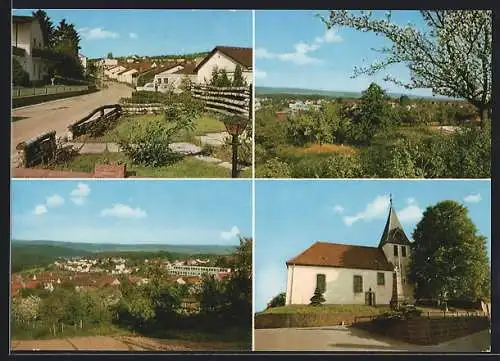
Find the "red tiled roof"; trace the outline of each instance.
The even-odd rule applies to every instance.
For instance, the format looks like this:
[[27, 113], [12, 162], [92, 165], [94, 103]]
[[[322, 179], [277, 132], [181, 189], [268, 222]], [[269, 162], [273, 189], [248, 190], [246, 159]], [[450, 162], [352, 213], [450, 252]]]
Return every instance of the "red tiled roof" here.
[[246, 68], [252, 68], [253, 58], [252, 52], [252, 48], [235, 47], [223, 46], [216, 46], [197, 66], [195, 69], [196, 72], [218, 51], [222, 53], [233, 60], [241, 65]]
[[184, 67], [182, 69], [175, 72], [173, 73], [176, 74], [184, 74], [188, 75], [191, 74], [195, 74], [196, 65], [191, 63], [186, 63], [181, 65]]
[[365, 269], [389, 271], [393, 271], [393, 266], [388, 262], [381, 248], [361, 246], [338, 244], [321, 242], [317, 242], [297, 256], [286, 263], [288, 265], [322, 266], [329, 267], [337, 267], [357, 269]]

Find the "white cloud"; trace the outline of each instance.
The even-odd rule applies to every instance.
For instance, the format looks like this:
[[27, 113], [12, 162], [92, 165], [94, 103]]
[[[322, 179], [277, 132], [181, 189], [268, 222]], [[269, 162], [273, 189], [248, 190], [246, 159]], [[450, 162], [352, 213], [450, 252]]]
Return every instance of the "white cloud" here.
[[64, 198], [57, 194], [55, 194], [46, 198], [46, 206], [49, 207], [55, 207], [60, 206], [64, 204]]
[[139, 208], [133, 208], [127, 205], [119, 204], [114, 204], [112, 208], [109, 208], [101, 210], [101, 216], [108, 216], [120, 218], [143, 218], [147, 217], [147, 213], [143, 210]]
[[262, 70], [255, 69], [254, 72], [255, 78], [258, 79], [263, 79], [267, 77], [267, 73], [264, 71], [260, 71]]
[[119, 37], [118, 33], [107, 30], [103, 30], [105, 29], [98, 27], [96, 28], [82, 28], [77, 31], [82, 35], [82, 36], [88, 40], [112, 39], [115, 39]]
[[298, 65], [303, 65], [322, 62], [322, 60], [308, 55], [308, 54], [317, 50], [325, 43], [338, 43], [343, 41], [342, 37], [336, 34], [335, 28], [328, 30], [321, 36], [316, 37], [313, 42], [309, 43], [301, 42], [294, 44], [294, 52], [282, 53], [273, 53], [263, 48], [256, 49], [255, 54], [255, 58], [268, 59], [277, 59], [283, 61], [290, 61]]
[[343, 217], [343, 220], [346, 225], [349, 226], [361, 220], [368, 221], [386, 216], [390, 200], [389, 196], [383, 195], [385, 196], [379, 196], [371, 203], [367, 204], [364, 211], [360, 212], [353, 216], [347, 216]]
[[91, 191], [90, 187], [86, 184], [82, 183], [78, 183], [76, 188], [75, 189], [71, 191], [70, 195], [71, 199], [76, 205], [80, 205], [84, 204]]
[[220, 237], [225, 240], [229, 240], [239, 235], [240, 233], [240, 232], [238, 228], [239, 227], [233, 226], [230, 231], [223, 231], [220, 233]]
[[406, 201], [407, 204], [411, 204], [416, 202], [415, 198], [408, 198]]
[[415, 223], [419, 221], [422, 217], [423, 215], [423, 209], [421, 209], [418, 205], [414, 204], [410, 204], [405, 208], [397, 212], [399, 220], [404, 223]]
[[36, 206], [33, 212], [36, 215], [42, 215], [46, 213], [47, 213], [47, 208], [46, 206], [41, 204]]
[[129, 32], [129, 37], [132, 39], [138, 39], [138, 37], [137, 33], [131, 32], [130, 34]]
[[340, 205], [335, 205], [333, 208], [333, 209], [335, 213], [339, 213], [339, 214], [344, 212], [344, 208]]
[[464, 202], [469, 203], [477, 203], [481, 201], [482, 199], [481, 195], [478, 193], [476, 194], [471, 194], [467, 196], [464, 198]]

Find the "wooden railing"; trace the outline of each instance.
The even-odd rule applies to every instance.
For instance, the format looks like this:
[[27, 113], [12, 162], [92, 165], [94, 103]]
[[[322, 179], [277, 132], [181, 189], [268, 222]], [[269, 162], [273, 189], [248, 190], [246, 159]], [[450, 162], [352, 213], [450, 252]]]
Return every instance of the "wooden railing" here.
[[[84, 118], [73, 123], [68, 126], [68, 132], [67, 136], [68, 140], [71, 140], [78, 136], [86, 134], [93, 136], [100, 135], [113, 126], [115, 121], [122, 115], [122, 109], [120, 104], [113, 104], [111, 105], [104, 105], [94, 110]], [[99, 117], [95, 117], [98, 113]]]
[[19, 143], [16, 147], [21, 162], [20, 167], [29, 167], [43, 163], [48, 163], [54, 158], [57, 150], [56, 135], [56, 131], [50, 131], [32, 139]]
[[252, 97], [252, 91], [251, 87], [224, 87], [202, 86], [193, 86], [191, 90], [193, 97], [202, 101], [205, 103], [205, 109], [211, 111], [219, 113], [228, 116], [237, 115], [250, 118], [252, 113], [251, 109]]

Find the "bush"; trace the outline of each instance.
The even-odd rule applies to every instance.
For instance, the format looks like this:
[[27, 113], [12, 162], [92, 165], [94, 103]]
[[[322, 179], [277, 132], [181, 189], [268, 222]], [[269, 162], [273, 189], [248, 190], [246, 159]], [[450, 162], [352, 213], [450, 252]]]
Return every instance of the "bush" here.
[[127, 129], [119, 134], [119, 144], [123, 151], [134, 163], [149, 167], [156, 167], [169, 164], [179, 159], [179, 155], [170, 149], [170, 145], [172, 138], [177, 132], [178, 128], [170, 126], [162, 120], [156, 120], [142, 123], [132, 122]]
[[285, 306], [286, 297], [286, 293], [284, 292], [281, 293], [271, 299], [267, 305], [267, 309], [275, 307]]
[[357, 155], [352, 155], [338, 154], [324, 158], [305, 158], [300, 160], [293, 166], [292, 173], [292, 178], [357, 178], [363, 176], [363, 170], [360, 157]]
[[272, 158], [266, 162], [263, 166], [259, 167], [258, 171], [257, 176], [263, 178], [291, 178], [291, 171], [289, 165], [285, 162], [277, 158]]
[[13, 58], [12, 63], [12, 79], [13, 85], [18, 86], [29, 86], [30, 84], [29, 74], [25, 71], [24, 70], [21, 65], [17, 59]]

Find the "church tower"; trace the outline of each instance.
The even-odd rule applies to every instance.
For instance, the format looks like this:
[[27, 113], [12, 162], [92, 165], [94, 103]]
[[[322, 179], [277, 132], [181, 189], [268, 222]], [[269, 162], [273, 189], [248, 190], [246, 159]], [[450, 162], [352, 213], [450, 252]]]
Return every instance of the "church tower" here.
[[411, 252], [410, 251], [411, 243], [404, 230], [393, 207], [391, 195], [390, 200], [389, 214], [387, 220], [379, 245], [388, 260], [394, 267], [395, 271], [394, 280], [396, 285], [393, 296], [399, 302], [413, 298], [413, 287], [409, 284], [407, 275]]

